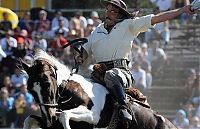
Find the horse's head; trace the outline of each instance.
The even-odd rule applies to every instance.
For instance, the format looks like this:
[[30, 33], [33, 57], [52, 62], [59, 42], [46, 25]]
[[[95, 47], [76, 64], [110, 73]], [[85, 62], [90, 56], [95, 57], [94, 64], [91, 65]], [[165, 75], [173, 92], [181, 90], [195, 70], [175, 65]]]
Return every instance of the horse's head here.
[[33, 95], [36, 102], [37, 103], [40, 105], [43, 122], [45, 122], [49, 128], [57, 119], [55, 112], [56, 112], [56, 107], [58, 106], [57, 101], [57, 88], [58, 90], [57, 81], [56, 68], [45, 60], [35, 60], [33, 65], [29, 67], [25, 62], [22, 62], [22, 66], [24, 70], [25, 70], [29, 77], [28, 82], [28, 88], [29, 92]]

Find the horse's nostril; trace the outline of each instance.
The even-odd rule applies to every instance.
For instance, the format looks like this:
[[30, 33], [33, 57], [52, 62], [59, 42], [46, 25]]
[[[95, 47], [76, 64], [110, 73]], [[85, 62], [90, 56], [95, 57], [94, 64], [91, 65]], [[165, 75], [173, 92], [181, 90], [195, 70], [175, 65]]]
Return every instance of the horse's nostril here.
[[52, 118], [51, 122], [52, 120], [52, 123], [56, 123], [54, 122], [58, 119], [57, 118], [56, 116], [52, 116], [51, 120]]

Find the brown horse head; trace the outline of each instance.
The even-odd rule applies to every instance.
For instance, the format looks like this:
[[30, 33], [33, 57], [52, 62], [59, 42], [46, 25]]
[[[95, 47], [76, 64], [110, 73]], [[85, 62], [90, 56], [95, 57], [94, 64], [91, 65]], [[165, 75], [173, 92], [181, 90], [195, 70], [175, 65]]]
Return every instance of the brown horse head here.
[[27, 88], [29, 91], [33, 96], [37, 104], [38, 103], [40, 105], [42, 117], [43, 122], [47, 125], [47, 127], [51, 126], [57, 119], [56, 115], [55, 114], [57, 105], [58, 107], [57, 100], [57, 96], [56, 96], [58, 85], [57, 87], [56, 72], [56, 68], [45, 60], [35, 60], [33, 65], [29, 67], [26, 63], [22, 61], [22, 63], [21, 63], [24, 70], [25, 70], [29, 77], [28, 82], [27, 81], [28, 86]]

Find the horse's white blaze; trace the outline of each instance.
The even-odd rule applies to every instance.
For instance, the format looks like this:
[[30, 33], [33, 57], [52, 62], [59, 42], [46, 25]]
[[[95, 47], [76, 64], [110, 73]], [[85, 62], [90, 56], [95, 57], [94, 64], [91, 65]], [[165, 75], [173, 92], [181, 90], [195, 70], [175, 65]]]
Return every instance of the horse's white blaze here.
[[[91, 119], [90, 123], [97, 124], [100, 118], [100, 114], [103, 109], [105, 102], [106, 96], [108, 93], [107, 89], [99, 84], [95, 83], [91, 83], [89, 79], [88, 80], [82, 76], [81, 75], [73, 74], [72, 78], [71, 76], [70, 78], [70, 69], [66, 67], [66, 66], [62, 64], [56, 59], [52, 56], [48, 55], [47, 53], [42, 50], [38, 50], [35, 55], [34, 60], [43, 59], [47, 60], [51, 63], [55, 65], [57, 68], [57, 81], [59, 86], [61, 84], [63, 80], [67, 80], [68, 79], [73, 80], [79, 83], [91, 99], [94, 105], [91, 110], [86, 109], [92, 113], [90, 114], [89, 112], [89, 116], [86, 112], [87, 115], [85, 115], [86, 114], [82, 112], [83, 114], [83, 116], [80, 115], [80, 112], [78, 113], [80, 117], [81, 118], [76, 117], [76, 119], [77, 120], [82, 119], [84, 115], [84, 117], [85, 117], [88, 115], [88, 117], [82, 120], [88, 122], [88, 119]], [[74, 110], [74, 114], [76, 114], [75, 112], [79, 110]], [[70, 121], [66, 121], [67, 124]], [[69, 129], [69, 127], [65, 127], [68, 129]], [[75, 117], [71, 117], [71, 118], [75, 118]], [[64, 118], [67, 120], [69, 119]], [[68, 126], [68, 125], [69, 124], [65, 125]], [[86, 108], [85, 106], [84, 108]], [[81, 109], [83, 109], [82, 107]]]

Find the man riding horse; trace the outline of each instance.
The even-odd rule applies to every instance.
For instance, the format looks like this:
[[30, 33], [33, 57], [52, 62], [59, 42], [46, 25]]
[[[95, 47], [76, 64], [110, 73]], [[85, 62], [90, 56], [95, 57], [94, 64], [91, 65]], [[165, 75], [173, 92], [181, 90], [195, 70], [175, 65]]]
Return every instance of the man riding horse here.
[[127, 65], [128, 65], [128, 55], [131, 50], [131, 46], [132, 46], [131, 42], [140, 32], [144, 32], [155, 24], [161, 22], [171, 19], [183, 13], [193, 14], [195, 10], [192, 10], [190, 5], [183, 7], [183, 8], [161, 13], [156, 15], [152, 14], [138, 18], [135, 18], [138, 12], [132, 13], [128, 12], [126, 4], [121, 0], [104, 0], [103, 3], [105, 7], [105, 22], [101, 24], [93, 31], [91, 35], [88, 39], [88, 43], [84, 44], [82, 50], [82, 54], [81, 54], [75, 58], [78, 63], [82, 63], [87, 58], [92, 57], [89, 55], [93, 55], [95, 62], [94, 68], [97, 72], [92, 72], [92, 78], [96, 79], [97, 78], [102, 78], [102, 79], [110, 93], [116, 102], [120, 105], [121, 111], [122, 120], [126, 126], [133, 119], [131, 114], [127, 111], [127, 105], [125, 99], [125, 95], [124, 88], [132, 86], [132, 77]]

